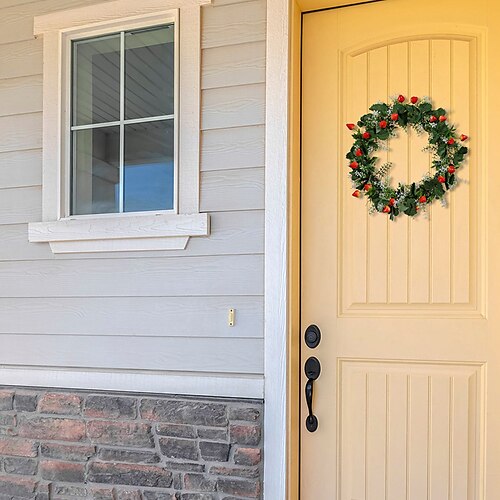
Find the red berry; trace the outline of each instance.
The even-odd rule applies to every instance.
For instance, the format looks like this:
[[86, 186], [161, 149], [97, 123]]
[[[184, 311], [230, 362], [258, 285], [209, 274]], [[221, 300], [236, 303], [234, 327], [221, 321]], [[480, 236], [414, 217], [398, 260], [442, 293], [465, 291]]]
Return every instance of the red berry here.
[[353, 169], [357, 169], [359, 166], [358, 162], [354, 161], [352, 161], [349, 166]]
[[357, 157], [361, 157], [363, 154], [362, 150], [359, 148], [358, 148], [355, 153], [355, 154]]
[[350, 123], [346, 124], [346, 125], [349, 130], [353, 130], [356, 126], [356, 125], [352, 123]]
[[379, 124], [380, 128], [384, 129], [386, 128], [388, 124], [386, 120], [383, 120], [379, 122]]
[[462, 141], [466, 141], [468, 138], [468, 136], [464, 134], [463, 133], [460, 137], [461, 142]]
[[439, 177], [438, 175], [438, 180], [440, 183], [444, 183], [446, 180], [444, 176], [440, 175]]
[[372, 187], [372, 184], [368, 183], [364, 185], [364, 189], [365, 191], [369, 191]]
[[383, 213], [390, 213], [391, 210], [389, 206], [388, 205], [383, 208]]
[[416, 104], [418, 101], [418, 97], [414, 96], [410, 98], [412, 99], [411, 100], [412, 104]]
[[363, 139], [370, 139], [371, 135], [369, 132], [364, 132], [362, 135]]
[[393, 113], [391, 114], [391, 118], [393, 121], [397, 121], [399, 118], [399, 114], [397, 113]]
[[455, 165], [449, 165], [448, 170], [447, 168], [448, 173], [453, 174], [456, 170], [454, 166]]
[[399, 95], [397, 99], [399, 101], [397, 102], [403, 103], [405, 101], [405, 97], [403, 95]]
[[396, 202], [397, 201], [393, 198], [390, 198], [389, 203], [390, 206], [394, 206]]
[[442, 122], [446, 121], [447, 119], [448, 118], [444, 115], [443, 115], [439, 117], [439, 121]]
[[455, 141], [454, 138], [450, 138], [449, 140], [448, 138], [447, 144], [452, 145], [456, 142]]
[[427, 199], [425, 195], [421, 195], [423, 196], [420, 196], [419, 201], [421, 203], [426, 203]]
[[433, 115], [431, 116], [429, 121], [432, 123], [434, 123], [438, 120], [436, 116]]
[[352, 194], [353, 197], [359, 198], [361, 194], [359, 190], [355, 190]]

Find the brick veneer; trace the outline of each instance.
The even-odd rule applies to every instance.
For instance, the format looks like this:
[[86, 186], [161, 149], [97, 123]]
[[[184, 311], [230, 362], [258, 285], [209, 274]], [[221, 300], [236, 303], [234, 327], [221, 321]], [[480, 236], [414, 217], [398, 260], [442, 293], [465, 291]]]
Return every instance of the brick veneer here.
[[0, 387], [0, 500], [34, 499], [39, 500], [87, 499], [106, 500], [228, 500], [261, 498], [262, 452], [262, 402], [243, 400], [80, 392], [35, 389], [25, 390]]

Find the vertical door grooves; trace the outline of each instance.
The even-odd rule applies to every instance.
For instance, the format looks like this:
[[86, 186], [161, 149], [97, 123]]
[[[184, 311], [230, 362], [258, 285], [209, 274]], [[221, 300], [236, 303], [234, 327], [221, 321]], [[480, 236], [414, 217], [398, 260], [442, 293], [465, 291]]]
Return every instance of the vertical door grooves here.
[[452, 500], [453, 496], [453, 444], [454, 422], [454, 376], [451, 376], [449, 386], [449, 439], [449, 457], [448, 496], [448, 500]]
[[[431, 205], [429, 212], [429, 269], [428, 278], [429, 282], [428, 285], [429, 289], [428, 294], [428, 302], [429, 304], [433, 302], [433, 240], [432, 235], [433, 209]], [[429, 91], [432, 96], [432, 78], [433, 80], [432, 61], [433, 49], [432, 40], [429, 40]], [[429, 156], [429, 166], [432, 159]]]
[[365, 414], [365, 439], [364, 446], [365, 444], [364, 465], [364, 476], [365, 496], [364, 500], [368, 500], [368, 463], [367, 459], [368, 455], [368, 433], [369, 411], [369, 375], [370, 374], [366, 373], [365, 378], [365, 385], [366, 389], [365, 396], [365, 409], [366, 407]]
[[432, 441], [432, 380], [430, 376], [428, 376], [428, 386], [427, 390], [428, 402], [427, 429], [427, 500], [431, 500], [431, 485], [432, 453], [431, 445]]
[[[454, 279], [455, 257], [455, 244], [454, 240], [455, 236], [454, 226], [455, 222], [455, 203], [453, 193], [453, 191], [448, 193], [450, 207], [450, 211], [449, 215], [450, 219], [450, 288], [450, 302], [455, 304]], [[454, 45], [453, 41], [450, 41], [450, 111], [455, 115], [454, 106], [453, 92], [454, 88], [453, 84], [454, 74]]]
[[385, 485], [384, 489], [385, 493], [385, 500], [389, 499], [388, 498], [388, 481], [389, 469], [390, 437], [389, 431], [390, 427], [390, 393], [389, 376], [386, 372], [385, 378], [386, 386], [386, 400], [385, 431], [385, 472]]
[[[406, 271], [407, 279], [407, 295], [406, 300], [410, 303], [412, 302], [411, 297], [411, 286], [413, 278], [411, 273], [412, 259], [412, 249], [411, 238], [413, 221], [411, 217], [407, 224], [407, 243], [408, 247], [407, 260], [407, 267]], [[407, 177], [406, 182], [409, 183], [411, 179], [412, 172], [411, 157], [411, 143], [409, 133], [406, 135], [407, 147]], [[410, 94], [411, 88], [411, 47], [410, 43], [407, 43], [407, 89]]]
[[406, 453], [405, 474], [406, 500], [410, 500], [410, 448], [411, 444], [410, 440], [411, 422], [411, 379], [410, 375], [407, 375], [406, 380], [407, 389], [406, 406], [406, 424], [405, 426], [406, 432], [405, 455]]
[[[391, 300], [391, 281], [390, 277], [391, 273], [390, 271], [391, 267], [391, 226], [390, 219], [386, 216], [387, 238], [387, 253], [386, 276], [386, 304], [389, 304]], [[386, 95], [389, 96], [390, 74], [390, 59], [389, 46], [386, 46], [386, 53], [387, 64], [386, 73]], [[387, 151], [387, 155], [386, 160], [388, 164], [390, 161], [390, 149], [388, 146]]]
[[[369, 303], [371, 302], [370, 297], [370, 256], [370, 220], [369, 211], [367, 210], [365, 215], [366, 219], [366, 257], [365, 255], [366, 263], [366, 302]], [[369, 108], [370, 94], [369, 82], [370, 78], [370, 54], [368, 51], [366, 58], [366, 73], [367, 71], [366, 80], [367, 78], [366, 87], [366, 107]]]

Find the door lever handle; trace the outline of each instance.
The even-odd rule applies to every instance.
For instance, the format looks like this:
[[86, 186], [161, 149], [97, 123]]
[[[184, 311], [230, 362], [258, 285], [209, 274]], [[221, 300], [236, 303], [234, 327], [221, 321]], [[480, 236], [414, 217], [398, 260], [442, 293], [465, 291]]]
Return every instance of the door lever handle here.
[[313, 412], [313, 402], [314, 382], [319, 376], [321, 372], [321, 365], [319, 361], [316, 357], [309, 357], [305, 364], [305, 374], [308, 380], [307, 380], [305, 388], [305, 394], [308, 411], [308, 415], [306, 419], [306, 427], [309, 432], [315, 432], [318, 427], [318, 419]]

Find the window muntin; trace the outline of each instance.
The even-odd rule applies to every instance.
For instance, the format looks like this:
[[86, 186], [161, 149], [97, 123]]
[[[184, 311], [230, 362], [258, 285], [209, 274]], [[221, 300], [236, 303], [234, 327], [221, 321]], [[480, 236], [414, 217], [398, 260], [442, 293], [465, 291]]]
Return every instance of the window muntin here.
[[175, 70], [174, 23], [149, 28], [132, 30], [81, 40], [73, 40], [71, 144], [71, 215], [151, 211], [174, 211], [176, 195]]

